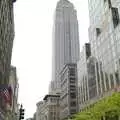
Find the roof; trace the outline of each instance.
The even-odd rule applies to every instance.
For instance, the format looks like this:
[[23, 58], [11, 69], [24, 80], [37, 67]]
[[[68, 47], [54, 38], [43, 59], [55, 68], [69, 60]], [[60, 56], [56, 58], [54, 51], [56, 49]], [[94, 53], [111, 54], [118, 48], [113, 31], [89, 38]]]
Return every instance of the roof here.
[[43, 100], [47, 100], [47, 98], [52, 97], [60, 97], [60, 95], [46, 95]]

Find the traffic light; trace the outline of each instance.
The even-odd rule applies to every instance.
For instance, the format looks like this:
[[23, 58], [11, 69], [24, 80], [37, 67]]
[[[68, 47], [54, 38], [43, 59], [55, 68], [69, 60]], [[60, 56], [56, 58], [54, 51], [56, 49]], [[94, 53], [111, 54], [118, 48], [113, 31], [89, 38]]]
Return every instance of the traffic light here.
[[25, 119], [24, 118], [24, 113], [25, 109], [24, 111], [22, 104], [19, 110], [20, 114], [19, 116], [19, 120]]

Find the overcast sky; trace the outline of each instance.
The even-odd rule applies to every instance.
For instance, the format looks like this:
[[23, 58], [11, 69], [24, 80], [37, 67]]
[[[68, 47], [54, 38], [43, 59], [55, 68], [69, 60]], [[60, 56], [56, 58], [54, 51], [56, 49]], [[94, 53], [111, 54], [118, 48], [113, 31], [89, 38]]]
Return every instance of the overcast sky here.
[[[13, 52], [12, 61], [12, 65], [16, 66], [17, 67], [17, 71], [20, 88], [19, 86], [19, 103], [22, 103], [25, 108], [25, 118], [32, 117], [34, 113], [36, 110], [36, 103], [41, 100], [42, 100], [44, 96], [48, 93], [49, 82], [51, 81], [52, 69], [52, 33], [53, 19], [53, 15], [55, 10], [56, 4], [58, 0], [17, 0], [17, 1], [14, 6], [15, 22], [15, 36]], [[85, 42], [88, 42], [88, 30], [89, 24], [88, 7], [87, 0], [70, 0], [74, 5], [77, 11], [79, 23], [80, 39], [80, 48], [81, 46], [81, 49]]]

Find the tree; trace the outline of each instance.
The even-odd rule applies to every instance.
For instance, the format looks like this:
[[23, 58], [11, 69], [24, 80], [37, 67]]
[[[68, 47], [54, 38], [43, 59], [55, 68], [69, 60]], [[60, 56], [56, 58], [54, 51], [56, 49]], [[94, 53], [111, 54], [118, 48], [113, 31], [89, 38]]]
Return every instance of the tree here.
[[112, 120], [113, 118], [117, 120], [117, 119], [120, 114], [120, 93], [113, 93], [113, 95], [108, 97], [106, 97], [101, 100], [100, 99], [97, 103], [96, 102], [92, 108], [90, 108], [86, 111], [81, 112], [75, 115], [73, 120], [101, 120], [101, 119], [103, 116]]

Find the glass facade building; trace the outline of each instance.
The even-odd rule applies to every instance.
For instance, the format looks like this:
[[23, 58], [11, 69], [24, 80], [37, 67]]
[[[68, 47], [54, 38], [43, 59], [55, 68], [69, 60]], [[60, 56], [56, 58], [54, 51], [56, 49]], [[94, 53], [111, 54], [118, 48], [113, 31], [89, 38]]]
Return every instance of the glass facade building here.
[[89, 35], [91, 46], [91, 51], [93, 56], [97, 59], [98, 63], [98, 80], [97, 78], [98, 84], [99, 94], [101, 94], [105, 92], [105, 91], [109, 91], [110, 89], [114, 89], [115, 87], [119, 87], [120, 83], [120, 23], [120, 17], [119, 19], [120, 13], [120, 5], [115, 2], [120, 3], [120, 1], [114, 0], [100, 0], [102, 1], [96, 0], [98, 1], [93, 0], [89, 0], [89, 6], [90, 22]]
[[91, 50], [91, 55], [87, 60], [86, 58], [87, 54], [86, 53], [86, 48], [84, 47], [82, 52], [80, 54], [80, 60], [78, 63], [78, 90], [79, 111], [80, 111], [95, 103], [100, 98], [111, 94], [111, 92], [116, 90], [120, 88], [120, 1], [118, 0], [88, 0], [89, 4], [89, 12], [90, 20], [89, 35]]

